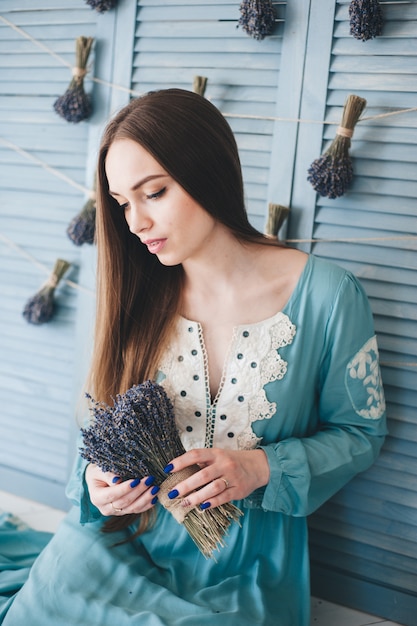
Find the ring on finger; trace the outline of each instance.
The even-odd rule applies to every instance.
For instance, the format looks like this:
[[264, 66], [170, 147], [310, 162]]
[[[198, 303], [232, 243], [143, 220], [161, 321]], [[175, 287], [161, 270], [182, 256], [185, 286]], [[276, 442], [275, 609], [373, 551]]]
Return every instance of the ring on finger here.
[[110, 503], [113, 510], [113, 511], [118, 512], [122, 512], [123, 510], [122, 508], [118, 508], [114, 506], [113, 502]]
[[222, 479], [225, 484], [225, 489], [228, 489], [230, 485], [229, 484], [228, 480], [226, 478], [222, 477], [221, 476], [221, 481]]

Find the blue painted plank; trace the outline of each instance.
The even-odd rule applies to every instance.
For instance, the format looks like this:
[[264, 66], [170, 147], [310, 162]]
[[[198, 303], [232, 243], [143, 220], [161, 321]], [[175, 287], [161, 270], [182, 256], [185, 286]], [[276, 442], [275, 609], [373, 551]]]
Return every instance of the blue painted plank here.
[[[324, 224], [328, 224], [332, 226], [354, 224], [355, 228], [363, 227], [369, 229], [373, 229], [373, 236], [395, 236], [396, 232], [406, 236], [415, 233], [417, 236], [417, 222], [414, 216], [402, 215], [400, 210], [397, 215], [380, 213], [381, 214], [375, 214], [371, 220], [368, 213], [366, 204], [364, 203], [361, 210], [355, 210], [351, 208], [348, 210], [341, 207], [334, 208], [328, 206], [320, 207], [317, 212], [316, 217], [316, 223]], [[394, 240], [391, 242], [385, 242], [389, 245], [410, 245], [416, 247], [417, 243], [417, 238], [416, 241], [406, 241]], [[383, 241], [381, 245], [386, 245]], [[367, 236], [364, 232], [363, 237]]]
[[[334, 90], [340, 89], [349, 90], [354, 93], [360, 92], [362, 90], [371, 93], [374, 91], [381, 92], [381, 80], [379, 76], [371, 73], [355, 74], [346, 71], [341, 73], [335, 72], [329, 75], [329, 89]], [[417, 76], [414, 74], [398, 74], [384, 73], [383, 85], [384, 91], [401, 92], [408, 92], [415, 93], [417, 90]]]
[[[165, 23], [159, 22], [146, 22], [138, 21], [136, 32], [136, 37], [162, 38], [166, 35], [172, 38], [190, 38], [208, 37], [219, 38], [246, 39], [248, 36], [240, 29], [236, 29], [236, 22], [212, 22], [208, 23], [204, 22], [175, 22], [173, 21]], [[278, 23], [273, 35], [269, 36], [271, 41], [283, 37], [283, 25]], [[258, 42], [261, 47], [263, 42]]]
[[227, 38], [212, 36], [192, 36], [182, 39], [177, 37], [171, 38], [168, 27], [166, 36], [162, 37], [141, 37], [136, 39], [134, 49], [136, 53], [153, 52], [168, 52], [174, 50], [178, 52], [206, 53], [215, 55], [219, 53], [226, 54], [249, 54], [253, 57], [279, 53], [282, 48], [283, 37], [267, 37], [261, 43], [253, 38], [249, 37], [239, 37]]
[[373, 221], [372, 213], [384, 213], [391, 214], [395, 205], [395, 214], [415, 216], [415, 201], [413, 197], [407, 198], [401, 198], [400, 204], [397, 199], [389, 196], [377, 197], [371, 194], [365, 193], [358, 195], [349, 193], [339, 198], [334, 200], [326, 198], [317, 199], [317, 207], [326, 207], [332, 210], [345, 208], [349, 210], [353, 209], [358, 211], [362, 211], [366, 210], [369, 214], [369, 220]]
[[211, 52], [210, 54], [197, 52], [191, 48], [187, 51], [181, 52], [174, 48], [168, 53], [164, 51], [141, 52], [136, 55], [134, 59], [134, 68], [157, 68], [155, 69], [178, 67], [200, 69], [208, 68], [216, 76], [219, 70], [225, 68], [232, 72], [244, 68], [248, 71], [256, 71], [277, 70], [277, 60], [279, 50], [272, 54], [230, 53], [225, 54], [221, 49], [218, 53]]

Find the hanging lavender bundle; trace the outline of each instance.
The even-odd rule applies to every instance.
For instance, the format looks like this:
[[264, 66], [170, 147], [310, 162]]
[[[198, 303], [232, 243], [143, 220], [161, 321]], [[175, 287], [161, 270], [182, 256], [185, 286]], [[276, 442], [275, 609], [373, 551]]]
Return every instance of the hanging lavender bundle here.
[[90, 197], [85, 203], [81, 211], [72, 219], [67, 228], [67, 235], [72, 240], [75, 245], [80, 246], [85, 243], [94, 244], [95, 234], [96, 210], [96, 192], [92, 190]]
[[382, 10], [378, 0], [352, 0], [349, 6], [350, 28], [350, 34], [355, 38], [359, 40], [366, 41], [382, 34], [383, 18]]
[[73, 77], [68, 88], [65, 93], [56, 100], [53, 106], [56, 112], [66, 120], [73, 123], [77, 123], [90, 117], [92, 111], [91, 100], [84, 90], [84, 78], [87, 72], [86, 68], [89, 56], [94, 39], [90, 37], [79, 36], [76, 41], [76, 64], [72, 71]]
[[285, 206], [273, 203], [269, 203], [268, 208], [268, 215], [264, 234], [268, 237], [272, 239], [276, 239], [279, 231], [282, 225], [289, 214], [289, 208]]
[[173, 406], [162, 386], [150, 381], [131, 387], [125, 394], [117, 395], [113, 407], [91, 400], [94, 419], [90, 426], [81, 430], [84, 447], [80, 449], [81, 456], [90, 462], [97, 464], [104, 472], [110, 471], [125, 480], [133, 477], [154, 476], [160, 487], [158, 495], [159, 502], [183, 525], [200, 550], [206, 557], [210, 557], [215, 549], [225, 545], [223, 539], [232, 521], [236, 521], [243, 514], [237, 507], [230, 503], [202, 511], [198, 508], [183, 505], [184, 499], [180, 497], [170, 500], [167, 494], [181, 481], [199, 471], [200, 467], [195, 465], [167, 476], [163, 469], [176, 457], [185, 452], [176, 427]]
[[273, 6], [271, 0], [243, 0], [240, 5], [240, 9], [241, 16], [239, 19], [238, 23], [248, 35], [258, 40], [261, 40], [272, 33], [275, 21], [275, 15]]
[[308, 170], [308, 175], [307, 179], [321, 196], [326, 196], [332, 199], [342, 196], [350, 184], [353, 178], [353, 168], [351, 159], [349, 153], [354, 128], [366, 105], [366, 100], [356, 95], [349, 95], [346, 100], [343, 111], [341, 124], [336, 131], [336, 136], [329, 148], [324, 154], [313, 162]]
[[53, 271], [48, 280], [34, 296], [27, 301], [23, 311], [23, 315], [27, 322], [38, 326], [51, 320], [55, 311], [55, 305], [54, 296], [55, 290], [66, 271], [70, 267], [70, 263], [61, 259], [57, 259]]
[[198, 94], [202, 96], [204, 96], [207, 84], [207, 77], [201, 76], [195, 76], [193, 80], [193, 91]]
[[115, 7], [117, 3], [117, 0], [86, 0], [86, 4], [100, 13], [103, 13]]

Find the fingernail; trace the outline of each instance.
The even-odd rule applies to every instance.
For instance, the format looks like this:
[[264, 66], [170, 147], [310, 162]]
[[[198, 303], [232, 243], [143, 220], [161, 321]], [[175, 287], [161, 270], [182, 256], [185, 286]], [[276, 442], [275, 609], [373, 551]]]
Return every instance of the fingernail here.
[[211, 503], [209, 502], [205, 502], [201, 504], [200, 507], [201, 510], [204, 510], [210, 507], [211, 505]]
[[151, 500], [151, 504], [153, 505], [157, 503], [158, 501], [158, 497], [156, 496]]
[[158, 486], [154, 486], [151, 490], [151, 494], [154, 495], [158, 493], [160, 489], [160, 487]]
[[163, 469], [164, 473], [170, 473], [173, 469], [174, 467], [172, 463], [170, 463]]
[[178, 490], [177, 489], [173, 489], [175, 490], [172, 490], [168, 493], [168, 497], [169, 499], [173, 499], [177, 497], [179, 494]]
[[145, 481], [145, 485], [148, 486], [149, 486], [154, 483], [155, 478], [153, 476], [149, 476]]
[[117, 483], [120, 479], [120, 477], [116, 476], [112, 479], [112, 483]]
[[130, 483], [130, 487], [133, 488], [137, 486], [140, 482], [140, 479], [138, 478], [136, 479], [135, 479]]

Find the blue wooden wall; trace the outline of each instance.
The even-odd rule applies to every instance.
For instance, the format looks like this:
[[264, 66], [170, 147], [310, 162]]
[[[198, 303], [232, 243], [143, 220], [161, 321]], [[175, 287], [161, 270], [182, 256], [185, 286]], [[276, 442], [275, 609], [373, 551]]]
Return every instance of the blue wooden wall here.
[[[191, 89], [195, 74], [208, 77], [206, 96], [220, 108], [233, 128], [241, 154], [250, 219], [261, 231], [264, 226], [269, 202], [291, 206], [290, 217], [280, 236], [304, 241], [295, 245], [350, 268], [361, 280], [370, 298], [379, 340], [388, 405], [390, 434], [380, 458], [373, 468], [356, 479], [310, 519], [313, 593], [411, 626], [417, 609], [417, 416], [417, 244], [408, 235], [417, 235], [417, 111], [379, 118], [387, 112], [416, 107], [417, 79], [417, 2], [383, 2], [384, 35], [366, 43], [349, 36], [348, 0], [295, 0], [274, 3], [277, 19], [273, 35], [257, 42], [237, 27], [239, 0], [119, 0], [117, 9], [99, 16], [80, 0], [39, 0], [35, 9], [31, 0], [1, 0], [0, 14], [71, 64], [77, 35], [96, 37], [86, 89], [93, 94], [94, 113], [89, 121], [72, 126], [51, 110], [54, 100], [65, 91], [71, 76], [66, 65], [0, 20], [0, 317], [0, 487], [59, 506], [65, 506], [64, 487], [74, 455], [77, 420], [83, 416], [82, 384], [88, 364], [94, 309], [94, 246], [75, 247], [66, 236], [65, 227], [85, 202], [86, 190], [91, 188], [99, 136], [108, 117], [134, 96], [152, 89], [176, 86]], [[346, 97], [352, 92], [367, 99], [366, 117], [374, 118], [358, 124], [352, 143], [355, 177], [352, 186], [342, 198], [331, 200], [318, 196], [306, 179], [308, 166], [332, 142]], [[39, 288], [58, 255], [73, 263], [68, 278], [76, 284], [63, 283], [57, 290], [58, 312], [53, 321], [42, 327], [29, 326], [20, 315], [26, 299]], [[76, 188], [6, 145], [1, 139], [14, 143], [79, 184]]]
[[[57, 290], [58, 311], [52, 323], [41, 326], [30, 326], [21, 316], [26, 299], [35, 294], [48, 277], [58, 256], [73, 264], [66, 277], [78, 284], [80, 273], [80, 251], [66, 236], [67, 225], [85, 202], [86, 161], [89, 139], [89, 124], [70, 125], [56, 114], [52, 106], [57, 97], [64, 93], [71, 79], [71, 71], [50, 54], [4, 22], [0, 22], [0, 136], [4, 141], [0, 143], [0, 245], [1, 262], [0, 273], [1, 296], [0, 325], [0, 487], [59, 506], [67, 506], [63, 491], [73, 454], [74, 410], [74, 386], [80, 355], [76, 353], [76, 323], [80, 292], [63, 282]], [[0, 14], [72, 65], [75, 58], [75, 38], [81, 34], [90, 36], [95, 34], [96, 17], [89, 8], [71, 0], [48, 0], [33, 11], [33, 3], [2, 0]], [[64, 181], [11, 147], [21, 149], [78, 184], [78, 188]]]

